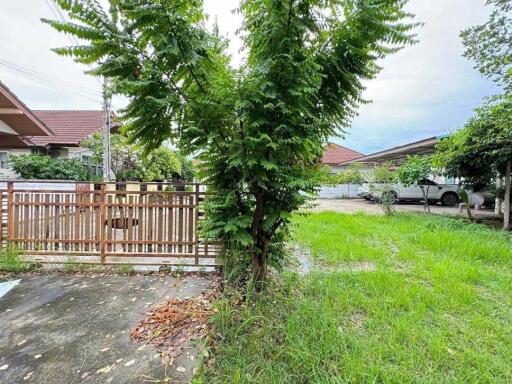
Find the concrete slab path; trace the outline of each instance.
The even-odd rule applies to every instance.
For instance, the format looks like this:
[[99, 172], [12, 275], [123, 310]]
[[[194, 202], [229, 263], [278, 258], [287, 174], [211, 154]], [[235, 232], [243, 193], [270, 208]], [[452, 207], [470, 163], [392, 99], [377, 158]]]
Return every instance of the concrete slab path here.
[[131, 341], [128, 333], [138, 322], [149, 308], [172, 297], [184, 298], [196, 296], [211, 283], [206, 276], [188, 275], [181, 278], [153, 275], [118, 276], [104, 275], [35, 275], [21, 278], [20, 282], [0, 299], [0, 383], [39, 383], [43, 384], [109, 383], [120, 384], [154, 382], [162, 382], [166, 375], [174, 382], [190, 382], [195, 364], [197, 351], [193, 344], [169, 367], [164, 366], [160, 357], [153, 347]]

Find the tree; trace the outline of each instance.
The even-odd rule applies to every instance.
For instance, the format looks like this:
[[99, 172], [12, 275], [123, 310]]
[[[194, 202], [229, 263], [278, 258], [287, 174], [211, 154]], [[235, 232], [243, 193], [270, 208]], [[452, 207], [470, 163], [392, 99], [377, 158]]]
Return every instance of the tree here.
[[23, 179], [69, 180], [80, 181], [90, 180], [91, 176], [79, 159], [65, 159], [53, 158], [47, 155], [38, 155], [32, 154], [30, 155], [19, 155], [10, 157], [9, 162], [13, 170]]
[[417, 183], [422, 192], [424, 203], [424, 207], [425, 211], [430, 213], [430, 209], [428, 197], [429, 193], [430, 185], [428, 184], [425, 186], [423, 181], [431, 176], [433, 172], [432, 161], [431, 157], [427, 156], [419, 156], [408, 156], [405, 162], [397, 171], [397, 180], [405, 186], [409, 186]]
[[[500, 136], [492, 144], [488, 142], [495, 139], [487, 137], [479, 148], [483, 156], [482, 161], [489, 160], [488, 165], [478, 161], [469, 154], [463, 155], [464, 151], [454, 143], [450, 143], [455, 152], [459, 149], [458, 153], [453, 154], [454, 161], [466, 159], [472, 169], [462, 172], [468, 174], [471, 179], [475, 179], [481, 182], [489, 178], [485, 173], [486, 170], [498, 170], [498, 179], [505, 178], [505, 187], [504, 228], [509, 229], [511, 186], [511, 159], [506, 157], [508, 153], [503, 146], [510, 146], [508, 139], [508, 128], [502, 125], [506, 113], [510, 113], [509, 109], [512, 87], [512, 2], [508, 0], [488, 0], [486, 4], [494, 6], [488, 21], [484, 24], [465, 29], [461, 34], [465, 48], [465, 56], [473, 60], [478, 70], [486, 77], [491, 79], [505, 90], [503, 95], [487, 101], [485, 106], [477, 112], [477, 117], [468, 123], [462, 134], [457, 139], [463, 142], [467, 140], [479, 140], [478, 136], [474, 136], [474, 132], [479, 130], [481, 134], [488, 134], [483, 127], [492, 127], [491, 131], [499, 131]], [[488, 151], [504, 153], [504, 163], [500, 160], [496, 161], [495, 156]], [[504, 100], [501, 105], [496, 105], [496, 100]], [[467, 126], [473, 124], [473, 128]], [[476, 126], [481, 124], [480, 129]]]
[[142, 157], [143, 173], [143, 177], [144, 181], [164, 181], [177, 180], [181, 179], [182, 169], [182, 165], [178, 156], [171, 150], [165, 147], [160, 147], [150, 152]]
[[402, 10], [408, 0], [243, 0], [238, 10], [243, 16], [243, 40], [247, 56], [241, 68], [232, 68], [225, 50], [227, 43], [217, 33], [206, 30], [201, 0], [109, 0], [110, 8], [107, 12], [95, 1], [56, 0], [73, 22], [43, 20], [57, 30], [79, 37], [85, 45], [55, 49], [57, 53], [74, 57], [76, 62], [97, 65], [89, 73], [110, 79], [113, 93], [126, 95], [130, 101], [121, 116], [131, 139], [148, 148], [153, 148], [170, 139], [186, 154], [200, 153], [202, 174], [212, 193], [205, 205], [208, 218], [203, 227], [204, 235], [222, 240], [228, 258], [244, 263], [249, 260], [255, 289], [261, 291], [269, 262], [278, 266], [283, 258], [291, 213], [303, 205], [316, 189], [316, 181], [312, 177], [321, 155], [323, 143], [348, 125], [362, 99], [363, 82], [374, 77], [380, 70], [377, 61], [414, 41], [413, 23], [405, 22], [413, 16]]
[[505, 89], [507, 93], [512, 91], [512, 2], [509, 0], [488, 0], [487, 4], [494, 7], [489, 19], [485, 24], [471, 27], [463, 31], [461, 35], [465, 49], [464, 55], [475, 62], [477, 69], [486, 77], [491, 79], [497, 84]]
[[[117, 181], [146, 181], [144, 182], [178, 180], [182, 179], [182, 160], [175, 152], [164, 146], [157, 148], [146, 153], [136, 144], [132, 144], [126, 136], [119, 134], [111, 134], [111, 169]], [[96, 132], [81, 142], [82, 146], [89, 149], [93, 152], [93, 159], [96, 163], [101, 164], [103, 157], [103, 144], [100, 132]]]
[[[141, 158], [141, 150], [136, 146], [131, 144], [126, 137], [120, 134], [112, 134], [110, 138], [111, 140], [111, 170], [116, 181], [142, 181], [144, 178], [144, 170]], [[97, 164], [101, 164], [103, 159], [103, 144], [101, 132], [95, 132], [81, 142], [81, 146], [94, 152], [92, 158]]]
[[451, 136], [442, 140], [438, 145], [435, 160], [436, 165], [444, 169], [445, 174], [463, 179], [463, 183], [470, 188], [477, 189], [491, 184], [496, 174], [507, 179], [506, 186], [505, 205], [504, 228], [509, 228], [510, 200], [510, 165], [512, 161], [512, 97], [505, 96], [498, 98], [488, 99], [482, 107], [476, 109], [475, 114], [462, 129]]

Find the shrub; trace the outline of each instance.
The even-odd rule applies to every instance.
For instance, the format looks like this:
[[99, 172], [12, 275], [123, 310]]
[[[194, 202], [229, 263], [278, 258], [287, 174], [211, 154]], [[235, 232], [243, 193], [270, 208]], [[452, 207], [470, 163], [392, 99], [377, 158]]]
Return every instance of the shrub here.
[[45, 155], [38, 155], [33, 154], [27, 155], [10, 156], [9, 162], [13, 170], [23, 179], [42, 179], [65, 180], [72, 180], [81, 181], [90, 180], [91, 176], [83, 163], [78, 159], [61, 159], [55, 158]]
[[14, 273], [18, 273], [26, 271], [35, 268], [38, 264], [25, 262], [20, 259], [20, 252], [16, 247], [10, 246], [5, 249], [0, 250], [0, 271]]

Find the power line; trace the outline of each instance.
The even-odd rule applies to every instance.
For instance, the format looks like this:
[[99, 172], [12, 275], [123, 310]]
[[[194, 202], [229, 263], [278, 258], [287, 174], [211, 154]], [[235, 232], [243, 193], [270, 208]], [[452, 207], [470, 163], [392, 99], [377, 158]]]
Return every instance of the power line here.
[[[66, 18], [65, 17], [60, 9], [56, 4], [51, 1], [53, 0], [45, 0], [45, 2], [48, 6], [55, 18], [62, 22], [67, 22]], [[71, 35], [67, 35], [70, 40], [71, 44], [78, 45], [79, 45], [79, 43], [76, 37]]]
[[[52, 0], [45, 0], [46, 3], [50, 9], [55, 18], [61, 20], [59, 21], [64, 22], [64, 23], [68, 21], [62, 12], [59, 6], [55, 4]], [[68, 37], [72, 45], [78, 46], [80, 43], [76, 36], [72, 35], [66, 34]], [[99, 78], [95, 78], [99, 85], [103, 85], [100, 79]]]
[[43, 78], [48, 81], [53, 82], [60, 84], [69, 88], [73, 88], [81, 92], [91, 94], [89, 95], [97, 96], [101, 95], [101, 92], [92, 88], [88, 88], [78, 84], [67, 81], [36, 71], [27, 67], [22, 66], [8, 61], [4, 59], [0, 59], [0, 64], [15, 71], [21, 72], [25, 74], [37, 77]]
[[69, 93], [81, 96], [95, 102], [99, 103], [103, 102], [101, 100], [94, 98], [99, 96], [97, 92], [93, 95], [91, 95], [91, 91], [84, 90], [82, 88], [51, 77], [47, 75], [43, 75], [41, 76], [5, 63], [0, 59], [0, 65], [15, 72], [19, 75], [28, 79], [34, 81], [51, 88], [63, 90]]

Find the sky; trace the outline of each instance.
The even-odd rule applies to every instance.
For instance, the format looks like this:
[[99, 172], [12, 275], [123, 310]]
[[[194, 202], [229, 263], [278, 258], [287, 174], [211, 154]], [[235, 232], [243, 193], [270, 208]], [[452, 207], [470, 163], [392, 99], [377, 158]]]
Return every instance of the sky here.
[[[366, 154], [429, 137], [448, 133], [460, 128], [485, 97], [499, 92], [490, 81], [482, 79], [472, 63], [462, 56], [463, 48], [459, 35], [462, 29], [485, 22], [491, 10], [484, 5], [486, 0], [410, 0], [407, 9], [416, 15], [416, 20], [425, 24], [417, 30], [419, 43], [381, 61], [383, 69], [376, 78], [366, 83], [367, 90], [362, 95], [372, 103], [360, 107], [357, 115], [344, 138], [332, 138], [332, 141]], [[40, 18], [58, 18], [60, 14], [51, 6], [52, 0], [3, 0], [0, 19], [0, 80], [32, 109], [101, 109], [101, 81], [84, 74], [85, 66], [75, 63], [71, 59], [57, 56], [50, 48], [74, 44], [72, 39], [53, 30], [40, 22]], [[236, 33], [241, 23], [241, 16], [231, 11], [238, 6], [239, 0], [204, 0], [210, 26], [216, 17], [222, 34], [230, 39], [229, 51], [234, 65], [238, 65], [243, 58], [242, 45]], [[126, 101], [117, 98], [113, 100], [114, 109], [123, 106]], [[56, 83], [65, 87], [55, 88]]]

